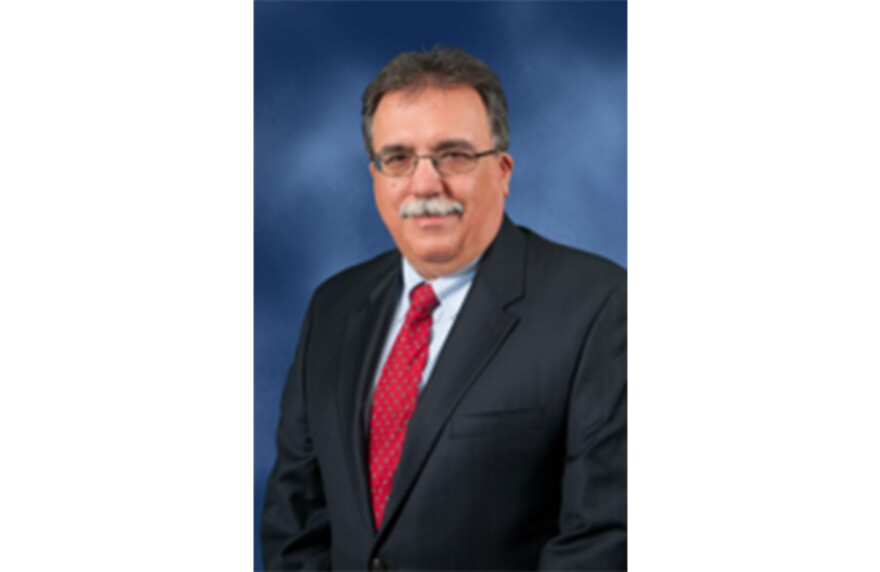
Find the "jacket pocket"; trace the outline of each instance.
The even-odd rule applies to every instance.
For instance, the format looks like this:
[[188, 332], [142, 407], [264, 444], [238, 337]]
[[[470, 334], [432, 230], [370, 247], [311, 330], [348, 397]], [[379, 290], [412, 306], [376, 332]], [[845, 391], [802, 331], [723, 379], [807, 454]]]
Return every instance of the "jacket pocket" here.
[[544, 411], [543, 407], [494, 411], [462, 413], [452, 419], [451, 436], [455, 438], [502, 434], [507, 435], [514, 435], [535, 430], [541, 426]]

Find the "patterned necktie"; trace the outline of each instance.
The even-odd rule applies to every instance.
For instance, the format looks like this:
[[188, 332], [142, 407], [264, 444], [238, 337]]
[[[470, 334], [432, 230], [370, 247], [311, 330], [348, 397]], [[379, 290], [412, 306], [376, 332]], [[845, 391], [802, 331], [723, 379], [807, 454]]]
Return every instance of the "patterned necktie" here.
[[384, 366], [373, 399], [370, 418], [369, 454], [371, 494], [375, 523], [378, 529], [382, 521], [396, 468], [400, 457], [407, 425], [415, 407], [418, 395], [418, 387], [427, 360], [432, 322], [431, 314], [439, 302], [430, 284], [421, 283], [410, 292], [411, 303], [403, 325], [395, 340]]

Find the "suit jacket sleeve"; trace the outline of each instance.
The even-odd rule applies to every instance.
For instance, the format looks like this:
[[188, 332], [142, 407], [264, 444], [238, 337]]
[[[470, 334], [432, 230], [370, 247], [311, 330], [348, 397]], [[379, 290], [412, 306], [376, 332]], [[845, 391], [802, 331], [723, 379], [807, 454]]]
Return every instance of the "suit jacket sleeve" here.
[[562, 486], [562, 506], [559, 522], [560, 532], [542, 550], [539, 568], [549, 570], [621, 570], [627, 567], [626, 550], [627, 487], [626, 464], [626, 285], [625, 278], [614, 288], [599, 311], [584, 343], [572, 390], [567, 423], [566, 452]]
[[282, 400], [282, 411], [277, 436], [277, 459], [267, 485], [261, 531], [263, 557], [266, 570], [313, 570], [330, 569], [330, 551], [331, 541], [330, 528], [321, 473], [310, 432], [305, 405], [305, 360], [307, 356], [314, 300], [306, 315], [300, 336], [295, 359], [288, 376]]

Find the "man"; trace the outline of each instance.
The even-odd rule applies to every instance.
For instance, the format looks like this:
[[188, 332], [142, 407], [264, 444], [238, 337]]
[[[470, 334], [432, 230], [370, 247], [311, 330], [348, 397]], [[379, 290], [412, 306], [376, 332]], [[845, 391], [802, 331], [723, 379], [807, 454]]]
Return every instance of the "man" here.
[[497, 77], [483, 62], [460, 50], [446, 48], [398, 55], [375, 78], [363, 95], [363, 128], [378, 211], [398, 248], [336, 275], [318, 288], [310, 304], [284, 394], [278, 437], [278, 457], [268, 484], [261, 532], [266, 569], [606, 570], [626, 568], [626, 274], [607, 260], [550, 242], [514, 224], [503, 214], [514, 162], [508, 152], [507, 105]]

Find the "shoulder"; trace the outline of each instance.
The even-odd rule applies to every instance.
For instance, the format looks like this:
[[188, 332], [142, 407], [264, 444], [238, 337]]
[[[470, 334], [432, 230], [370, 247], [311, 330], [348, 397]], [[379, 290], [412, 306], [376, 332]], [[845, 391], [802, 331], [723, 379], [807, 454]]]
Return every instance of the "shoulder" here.
[[604, 289], [612, 289], [616, 287], [625, 287], [627, 271], [616, 263], [602, 256], [552, 241], [525, 227], [517, 227], [524, 237], [526, 245], [528, 273], [539, 281], [561, 282], [577, 286]]
[[371, 259], [345, 269], [330, 277], [318, 286], [312, 298], [312, 304], [316, 312], [326, 311], [334, 308], [343, 312], [360, 305], [379, 290], [388, 285], [399, 274], [400, 262], [400, 254], [395, 250], [390, 250]]

